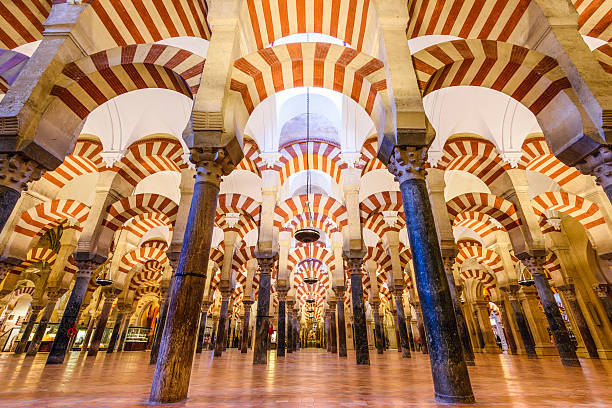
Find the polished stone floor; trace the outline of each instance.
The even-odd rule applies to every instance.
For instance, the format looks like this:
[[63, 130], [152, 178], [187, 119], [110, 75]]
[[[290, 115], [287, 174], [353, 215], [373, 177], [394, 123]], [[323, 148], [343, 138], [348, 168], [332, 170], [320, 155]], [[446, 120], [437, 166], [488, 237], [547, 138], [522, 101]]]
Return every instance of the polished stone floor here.
[[[402, 360], [394, 349], [381, 356], [371, 353], [371, 367], [355, 366], [353, 354], [347, 359], [340, 359], [321, 350], [310, 349], [277, 359], [273, 353], [269, 366], [252, 366], [252, 353], [243, 356], [236, 350], [229, 351], [220, 358], [213, 359], [211, 351], [196, 356], [188, 402], [173, 406], [205, 407], [247, 406], [268, 407], [369, 406], [392, 406], [435, 407], [428, 357], [420, 354], [409, 360]], [[102, 353], [95, 359], [72, 353], [64, 366], [45, 366], [46, 352], [32, 359], [7, 353], [0, 354], [0, 407], [131, 407], [146, 406], [153, 370], [148, 364], [148, 352], [126, 352], [109, 355]], [[529, 361], [522, 356], [477, 355], [477, 367], [469, 367], [478, 407], [612, 407], [612, 361], [582, 360], [582, 368], [565, 368], [553, 356]]]

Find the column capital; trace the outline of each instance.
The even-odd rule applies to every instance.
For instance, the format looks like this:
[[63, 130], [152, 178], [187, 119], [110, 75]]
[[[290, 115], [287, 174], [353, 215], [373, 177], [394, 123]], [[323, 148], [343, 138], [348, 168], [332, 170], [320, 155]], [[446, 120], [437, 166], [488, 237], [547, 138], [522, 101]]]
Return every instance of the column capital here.
[[57, 287], [48, 287], [47, 286], [46, 291], [47, 298], [49, 302], [56, 302], [67, 292], [67, 288]]
[[104, 302], [110, 302], [114, 301], [117, 296], [121, 293], [121, 290], [117, 288], [110, 286], [109, 287], [103, 288], [102, 291], [105, 297]]
[[281, 301], [286, 301], [287, 294], [289, 290], [289, 287], [285, 286], [281, 287], [277, 287], [278, 300]]
[[396, 145], [387, 165], [390, 172], [395, 176], [395, 180], [401, 185], [405, 181], [415, 179], [425, 180], [426, 172], [427, 153], [428, 147], [398, 146]]
[[354, 254], [344, 254], [344, 256], [345, 260], [346, 260], [350, 275], [357, 274], [361, 275], [361, 272], [363, 264], [363, 256], [359, 257], [351, 256]]
[[610, 284], [597, 283], [592, 285], [592, 287], [596, 295], [601, 298], [605, 298], [610, 291]]
[[195, 183], [210, 183], [219, 187], [221, 182], [221, 177], [229, 174], [235, 166], [231, 159], [230, 155], [221, 147], [197, 146], [190, 149], [191, 152], [190, 159], [196, 166], [196, 170]]
[[343, 302], [345, 291], [346, 293], [346, 287], [344, 286], [336, 286], [332, 288], [332, 289], [336, 295], [337, 299], [338, 300], [342, 300]]
[[276, 263], [278, 259], [278, 253], [269, 254], [269, 253], [264, 254], [256, 252], [256, 256], [260, 269], [260, 274], [271, 274], [272, 270]]
[[532, 276], [539, 275], [546, 276], [546, 273], [544, 269], [544, 265], [546, 260], [546, 256], [535, 256], [531, 256], [523, 257], [521, 261], [527, 268]]
[[443, 266], [446, 274], [452, 276], [453, 274], [453, 268], [455, 261], [456, 256], [445, 256], [442, 258], [443, 262]]
[[569, 301], [573, 301], [576, 300], [576, 293], [574, 284], [570, 283], [565, 285], [559, 286], [556, 289], [563, 294], [565, 298]]
[[19, 152], [12, 152], [8, 153], [0, 153], [0, 185], [19, 192], [26, 190], [29, 182], [39, 180], [44, 170], [43, 166]]
[[603, 187], [608, 186], [612, 184], [612, 148], [608, 145], [602, 145], [583, 158], [581, 162], [576, 165], [576, 166], [581, 173], [587, 175], [594, 176], [597, 184]]
[[500, 290], [504, 292], [508, 296], [509, 300], [514, 301], [518, 300], [518, 296], [520, 288], [518, 285], [510, 285], [506, 287], [501, 287]]
[[99, 267], [103, 263], [98, 261], [90, 260], [77, 260], [76, 263], [79, 269], [77, 273], [77, 278], [80, 277], [90, 277], [93, 271]]

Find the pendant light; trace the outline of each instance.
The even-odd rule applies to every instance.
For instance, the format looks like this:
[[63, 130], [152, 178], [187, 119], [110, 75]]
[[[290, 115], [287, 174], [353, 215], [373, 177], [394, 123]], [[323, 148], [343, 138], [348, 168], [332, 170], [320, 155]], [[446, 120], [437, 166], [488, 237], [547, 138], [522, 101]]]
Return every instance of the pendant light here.
[[309, 88], [307, 88], [306, 103], [306, 145], [307, 149], [306, 156], [306, 175], [307, 179], [306, 184], [306, 202], [308, 223], [307, 226], [298, 230], [294, 234], [294, 238], [299, 242], [309, 244], [319, 240], [320, 238], [320, 234], [318, 230], [313, 227], [313, 217], [310, 204], [311, 183], [311, 179], [309, 161], [310, 137], [310, 105]]
[[528, 278], [525, 272], [527, 268], [522, 268], [521, 272], [518, 279], [518, 283], [519, 285], [527, 287], [532, 286], [536, 283], [530, 273]]
[[113, 282], [110, 278], [110, 263], [108, 263], [103, 266], [103, 271], [101, 275], [96, 278], [96, 284], [103, 287], [108, 286], [113, 284]]

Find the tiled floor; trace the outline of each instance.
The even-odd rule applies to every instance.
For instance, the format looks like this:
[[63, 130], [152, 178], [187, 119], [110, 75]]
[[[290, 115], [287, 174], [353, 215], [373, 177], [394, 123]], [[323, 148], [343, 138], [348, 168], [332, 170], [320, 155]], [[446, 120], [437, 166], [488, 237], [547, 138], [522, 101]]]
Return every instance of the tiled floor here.
[[[395, 350], [388, 351], [382, 356], [371, 354], [372, 364], [368, 367], [354, 365], [354, 354], [344, 360], [320, 350], [304, 350], [277, 360], [273, 353], [269, 366], [252, 366], [252, 353], [242, 355], [234, 349], [214, 360], [210, 351], [196, 357], [188, 402], [174, 406], [200, 406], [223, 407], [227, 406], [288, 407], [351, 406], [396, 406], [435, 407], [428, 357], [420, 354], [403, 361]], [[63, 366], [44, 366], [46, 354], [40, 354], [34, 359], [0, 353], [0, 407], [121, 407], [146, 406], [153, 370], [148, 364], [148, 352], [126, 352], [107, 356], [103, 352], [95, 359], [72, 354]], [[582, 368], [564, 368], [555, 357], [532, 360], [517, 356], [477, 355], [477, 365], [469, 368], [478, 407], [612, 407], [612, 361], [582, 360]]]

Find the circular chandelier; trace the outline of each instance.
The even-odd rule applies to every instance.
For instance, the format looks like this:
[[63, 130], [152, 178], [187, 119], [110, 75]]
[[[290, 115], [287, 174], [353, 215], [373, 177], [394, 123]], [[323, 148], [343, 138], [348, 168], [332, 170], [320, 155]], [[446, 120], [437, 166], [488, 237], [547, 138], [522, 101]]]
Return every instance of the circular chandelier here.
[[306, 199], [307, 215], [309, 223], [306, 227], [298, 229], [294, 234], [294, 238], [299, 242], [307, 244], [310, 244], [319, 240], [320, 238], [320, 232], [314, 228], [312, 218], [313, 218], [310, 205], [311, 179], [309, 161], [310, 137], [310, 107], [309, 88], [307, 88], [306, 105], [306, 145], [307, 149], [306, 156]]

